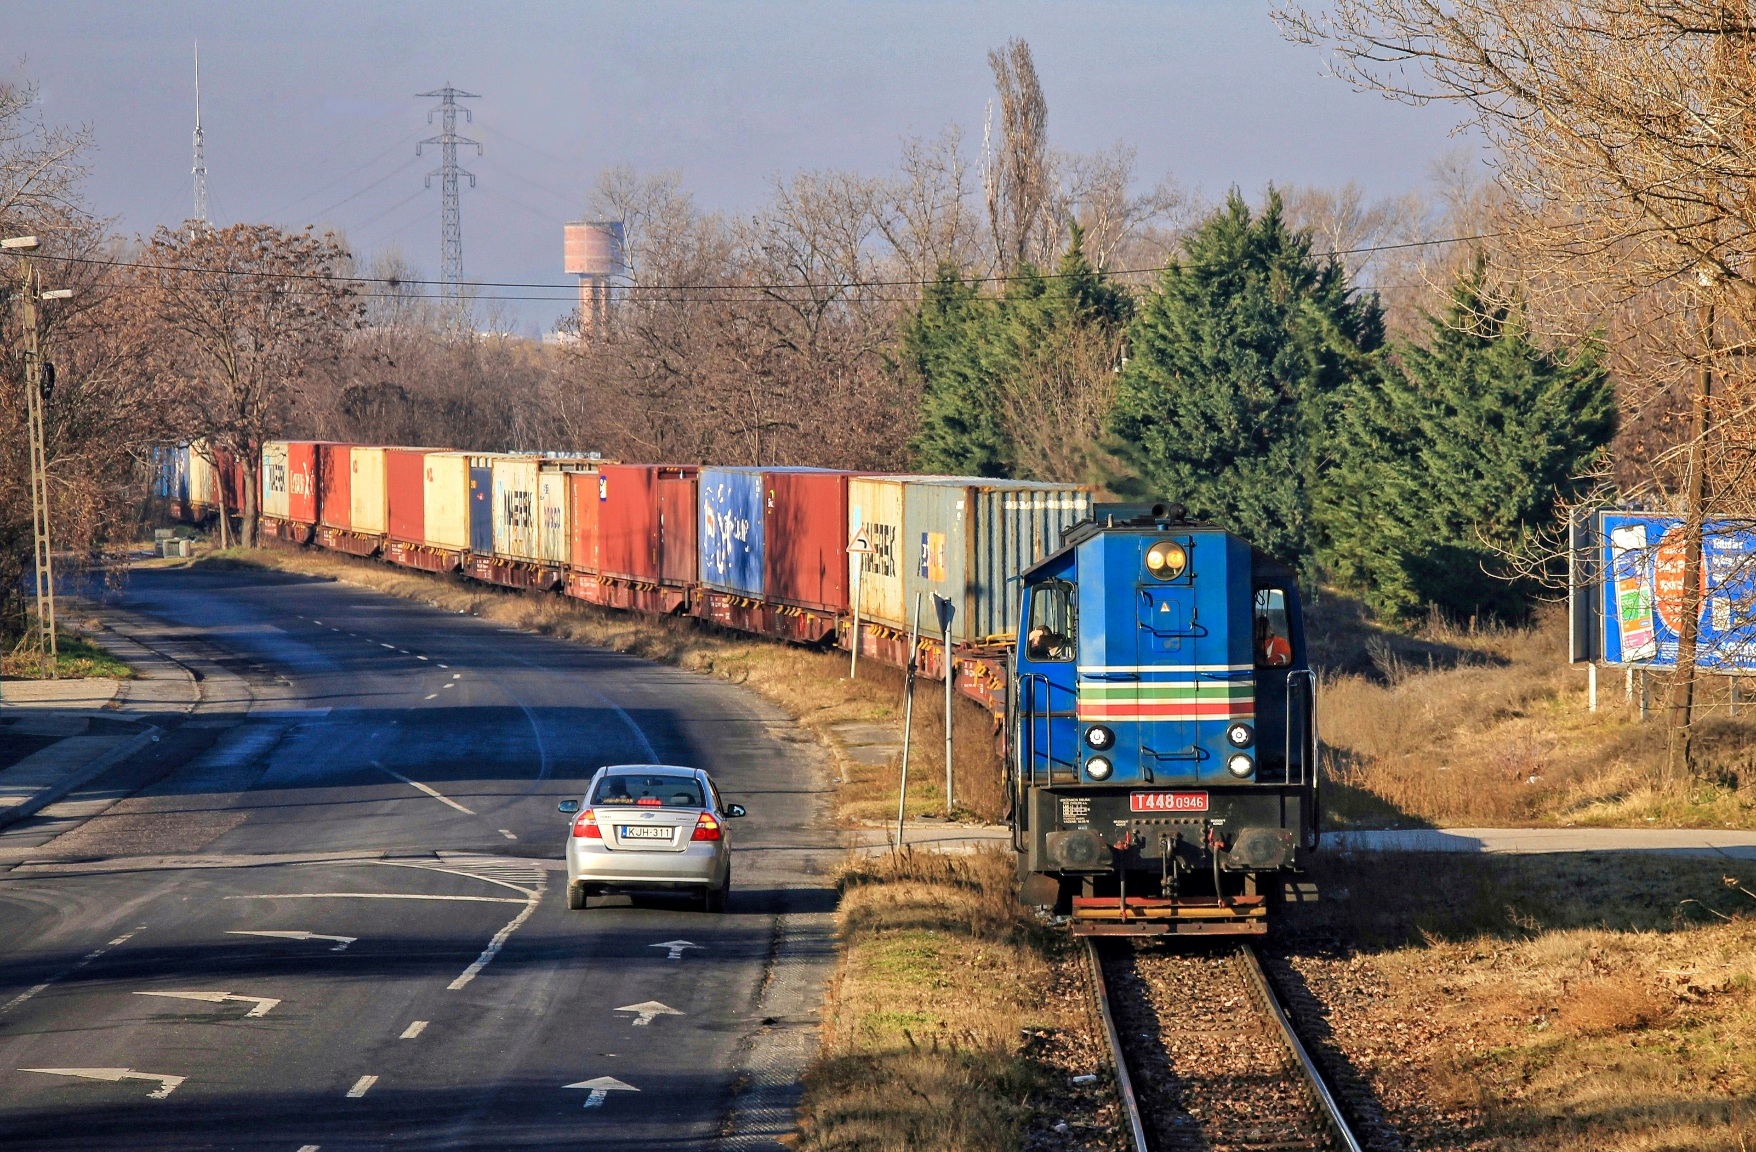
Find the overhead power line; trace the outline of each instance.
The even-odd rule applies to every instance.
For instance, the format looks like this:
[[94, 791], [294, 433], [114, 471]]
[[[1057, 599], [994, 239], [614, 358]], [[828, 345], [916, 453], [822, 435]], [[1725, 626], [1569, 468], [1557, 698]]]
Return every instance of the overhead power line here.
[[[341, 276], [312, 273], [273, 273], [234, 268], [170, 264], [37, 253], [35, 259], [121, 268], [148, 269], [196, 274], [257, 276], [282, 280], [303, 280], [398, 287], [447, 287], [451, 281], [391, 277]], [[754, 283], [682, 284], [635, 284], [639, 291], [691, 292], [832, 289], [846, 290], [889, 287], [927, 287], [938, 281], [912, 278], [845, 281], [808, 281], [766, 284]], [[1339, 257], [1421, 247], [1473, 242], [1501, 237], [1506, 232], [1495, 232], [1312, 252], [1315, 257]], [[500, 288], [559, 291], [574, 294], [577, 286], [552, 282], [459, 281], [458, 286], [464, 289]], [[964, 283], [1003, 283], [1030, 279], [1049, 280], [1064, 278], [1058, 271], [1029, 274], [1004, 274], [965, 278]], [[1137, 268], [1104, 270], [1104, 276], [1146, 275], [1165, 271], [1171, 264]]]

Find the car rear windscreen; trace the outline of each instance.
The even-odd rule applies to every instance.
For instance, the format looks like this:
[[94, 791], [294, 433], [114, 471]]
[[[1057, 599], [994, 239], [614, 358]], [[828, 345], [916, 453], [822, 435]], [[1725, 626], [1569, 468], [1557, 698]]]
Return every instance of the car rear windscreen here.
[[701, 788], [697, 780], [691, 777], [657, 774], [619, 774], [604, 777], [598, 785], [591, 800], [592, 805], [614, 806], [619, 805], [646, 807], [705, 807]]

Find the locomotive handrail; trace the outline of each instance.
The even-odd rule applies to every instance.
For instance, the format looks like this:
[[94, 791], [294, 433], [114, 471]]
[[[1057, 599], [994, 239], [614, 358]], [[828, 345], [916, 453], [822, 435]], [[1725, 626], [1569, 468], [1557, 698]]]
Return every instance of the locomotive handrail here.
[[1310, 741], [1305, 740], [1302, 730], [1300, 742], [1300, 772], [1298, 781], [1287, 781], [1302, 787], [1307, 784], [1306, 774], [1311, 773], [1311, 783], [1315, 780], [1316, 763], [1315, 718], [1315, 672], [1307, 668], [1290, 670], [1287, 674], [1284, 708], [1284, 734], [1286, 763], [1290, 777], [1294, 734], [1293, 719], [1294, 694], [1292, 687], [1295, 679], [1304, 681], [1306, 686], [1304, 698], [1308, 702], [1305, 706], [1309, 721]]

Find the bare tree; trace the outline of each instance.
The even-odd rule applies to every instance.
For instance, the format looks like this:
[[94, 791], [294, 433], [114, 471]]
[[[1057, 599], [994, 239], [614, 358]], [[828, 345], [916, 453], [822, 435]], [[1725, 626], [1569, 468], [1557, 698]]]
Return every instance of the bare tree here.
[[1290, 8], [1279, 15], [1292, 36], [1333, 48], [1334, 69], [1345, 79], [1403, 101], [1453, 101], [1496, 148], [1506, 243], [1531, 280], [1533, 305], [1564, 329], [1606, 325], [1621, 338], [1620, 364], [1638, 377], [1625, 394], [1669, 409], [1660, 420], [1632, 420], [1675, 439], [1648, 455], [1654, 467], [1645, 484], [1624, 495], [1667, 495], [1684, 523], [1677, 670], [1672, 682], [1670, 779], [1690, 767], [1704, 523], [1737, 496], [1722, 478], [1741, 474], [1752, 405], [1720, 401], [1715, 389], [1747, 396], [1741, 365], [1756, 321], [1756, 27], [1746, 0], [1339, 0], [1327, 14]]
[[218, 231], [193, 225], [182, 231], [158, 230], [143, 255], [142, 288], [149, 293], [157, 321], [172, 339], [165, 341], [163, 369], [185, 383], [186, 428], [237, 457], [244, 470], [243, 543], [254, 546], [256, 529], [256, 486], [262, 441], [282, 435], [309, 374], [338, 357], [345, 334], [358, 322], [361, 304], [352, 286], [337, 277], [347, 255], [331, 235], [316, 236], [310, 229], [290, 234], [266, 225], [237, 225]]
[[1000, 114], [1000, 141], [991, 156], [985, 156], [984, 187], [997, 268], [1005, 274], [1030, 258], [1042, 232], [1051, 190], [1050, 158], [1047, 133], [1047, 109], [1028, 43], [1016, 38], [989, 53], [989, 63], [994, 75]]
[[978, 215], [970, 203], [971, 189], [960, 130], [951, 125], [934, 140], [911, 138], [904, 141], [899, 174], [885, 188], [883, 205], [875, 221], [893, 253], [900, 272], [905, 278], [922, 283], [930, 280], [942, 264], [962, 269], [977, 268], [983, 263]]

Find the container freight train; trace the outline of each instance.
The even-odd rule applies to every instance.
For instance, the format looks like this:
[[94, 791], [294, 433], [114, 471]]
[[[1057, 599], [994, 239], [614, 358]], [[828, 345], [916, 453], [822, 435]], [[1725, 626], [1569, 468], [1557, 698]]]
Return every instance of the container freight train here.
[[[1229, 532], [1185, 519], [1180, 507], [1100, 505], [1086, 487], [989, 479], [877, 475], [808, 468], [731, 468], [614, 463], [595, 459], [288, 441], [265, 444], [261, 467], [263, 531], [281, 539], [626, 610], [693, 616], [722, 626], [808, 644], [858, 645], [862, 656], [903, 667], [918, 623], [917, 667], [991, 708], [1006, 746], [1014, 838], [1024, 899], [1069, 917], [1076, 933], [1262, 933], [1271, 905], [1318, 843], [1315, 683], [1306, 658], [1294, 575]], [[950, 607], [949, 645], [937, 630], [936, 601]]]

